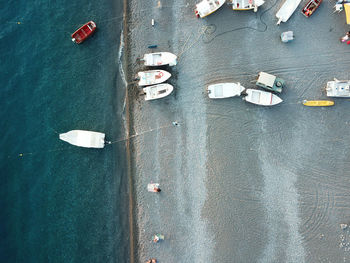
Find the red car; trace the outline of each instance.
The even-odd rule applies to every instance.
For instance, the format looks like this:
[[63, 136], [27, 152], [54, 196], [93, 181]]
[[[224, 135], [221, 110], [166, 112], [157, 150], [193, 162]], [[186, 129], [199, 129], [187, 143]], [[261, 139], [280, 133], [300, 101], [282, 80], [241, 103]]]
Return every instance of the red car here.
[[309, 0], [308, 2], [302, 10], [302, 13], [307, 17], [311, 16], [314, 12], [319, 6], [322, 2], [322, 0]]
[[72, 39], [72, 41], [78, 44], [82, 43], [84, 41], [90, 36], [91, 36], [96, 29], [96, 25], [95, 22], [91, 21], [88, 22], [82, 26], [71, 35]]

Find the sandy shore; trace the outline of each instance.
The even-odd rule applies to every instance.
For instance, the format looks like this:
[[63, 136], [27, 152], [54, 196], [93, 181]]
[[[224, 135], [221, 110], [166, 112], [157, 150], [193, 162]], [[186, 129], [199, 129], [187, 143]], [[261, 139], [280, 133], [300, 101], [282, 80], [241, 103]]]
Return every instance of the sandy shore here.
[[[349, 258], [347, 241], [350, 237], [348, 231], [340, 229], [340, 223], [348, 222], [350, 217], [349, 194], [349, 130], [348, 100], [336, 99], [336, 107], [311, 109], [301, 105], [303, 99], [325, 99], [322, 87], [332, 78], [349, 79], [349, 48], [337, 40], [346, 30], [343, 15], [332, 15], [332, 3], [324, 3], [309, 20], [297, 11], [287, 23], [277, 28], [275, 14], [279, 6], [267, 2], [256, 14], [252, 12], [234, 12], [226, 5], [206, 19], [195, 19], [193, 12], [195, 1], [153, 1], [132, 1], [128, 2], [129, 14], [127, 37], [129, 50], [128, 79], [131, 134], [130, 147], [130, 169], [134, 187], [135, 243], [135, 262], [144, 262], [151, 257], [156, 257], [161, 262], [287, 262], [347, 262]], [[221, 81], [238, 81], [247, 88], [255, 88], [254, 80], [258, 71], [266, 71], [286, 79], [287, 87], [281, 96], [285, 102], [272, 108], [265, 108], [246, 103], [238, 98], [210, 101], [205, 93], [206, 85]], [[138, 96], [138, 88], [132, 82], [133, 74], [145, 68], [135, 60], [150, 51], [147, 46], [157, 44], [157, 51], [170, 51], [180, 56], [177, 67], [167, 68], [173, 75], [169, 82], [175, 86], [175, 92], [165, 99], [149, 102]], [[279, 39], [280, 32], [293, 30], [297, 38], [292, 43], [284, 44]], [[149, 182], [159, 182], [162, 190], [160, 194], [148, 193], [146, 187]], [[151, 242], [152, 235], [157, 233], [165, 235], [165, 241], [156, 245]], [[171, 121], [178, 121], [181, 125], [174, 127]], [[151, 26], [151, 18], [155, 19], [155, 27]]]

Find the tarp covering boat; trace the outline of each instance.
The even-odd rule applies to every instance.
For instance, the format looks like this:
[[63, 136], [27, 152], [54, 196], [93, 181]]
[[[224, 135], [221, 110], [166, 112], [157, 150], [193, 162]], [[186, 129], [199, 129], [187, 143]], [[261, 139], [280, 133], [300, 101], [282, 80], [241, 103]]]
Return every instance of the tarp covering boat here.
[[259, 90], [252, 89], [248, 89], [244, 92], [246, 92], [247, 96], [243, 97], [243, 101], [244, 100], [251, 103], [264, 106], [272, 106], [281, 103], [283, 100], [270, 92], [263, 91]]
[[145, 93], [145, 100], [150, 100], [159, 99], [168, 96], [173, 90], [173, 86], [169, 84], [165, 83], [164, 84], [160, 84], [151, 86], [146, 86], [148, 87], [142, 89]]
[[244, 87], [239, 84], [241, 83], [216, 83], [218, 84], [213, 84], [208, 86], [207, 90], [209, 98], [216, 99], [232, 97], [236, 96], [240, 96], [241, 94], [245, 89]]
[[331, 81], [327, 82], [326, 90], [328, 98], [329, 97], [350, 97], [350, 81], [348, 80], [341, 80], [334, 79], [334, 81]]
[[159, 84], [166, 81], [167, 80], [171, 77], [171, 74], [168, 72], [164, 70], [148, 70], [150, 71], [146, 71], [138, 72], [138, 76], [139, 80], [138, 84], [139, 86], [143, 86], [150, 85]]
[[105, 144], [105, 134], [103, 133], [91, 131], [81, 130], [72, 130], [66, 133], [59, 134], [60, 139], [69, 143], [76, 146], [90, 148], [104, 148]]
[[232, 8], [234, 10], [249, 10], [254, 9], [255, 13], [257, 11], [258, 7], [264, 4], [266, 2], [263, 0], [231, 0]]
[[225, 0], [203, 0], [203, 1], [197, 4], [196, 3], [195, 14], [198, 16], [202, 18], [203, 18], [211, 14], [220, 8], [225, 2]]
[[169, 66], [173, 66], [177, 64], [177, 56], [169, 52], [160, 52], [156, 53], [151, 53], [145, 54], [142, 60], [144, 61], [144, 65], [147, 66], [160, 66], [169, 64]]
[[276, 16], [278, 19], [277, 25], [278, 25], [282, 22], [286, 22], [294, 12], [298, 6], [300, 4], [301, 0], [286, 0], [276, 14]]

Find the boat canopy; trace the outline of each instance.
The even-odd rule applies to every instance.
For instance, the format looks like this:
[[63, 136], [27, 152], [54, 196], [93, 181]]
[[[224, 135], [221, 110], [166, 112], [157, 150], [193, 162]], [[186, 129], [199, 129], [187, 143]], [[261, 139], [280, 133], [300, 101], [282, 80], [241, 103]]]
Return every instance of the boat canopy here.
[[105, 134], [103, 133], [90, 131], [80, 130], [72, 130], [66, 133], [59, 134], [59, 138], [62, 140], [74, 145], [81, 147], [92, 148], [104, 148], [105, 142]]

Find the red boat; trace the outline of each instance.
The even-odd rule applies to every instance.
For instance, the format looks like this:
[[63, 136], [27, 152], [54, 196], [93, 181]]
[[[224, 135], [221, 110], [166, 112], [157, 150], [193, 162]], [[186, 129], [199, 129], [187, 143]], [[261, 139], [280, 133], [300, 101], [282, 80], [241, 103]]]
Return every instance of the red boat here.
[[322, 2], [322, 0], [309, 0], [305, 6], [302, 10], [302, 12], [306, 17], [310, 17], [319, 6]]
[[78, 44], [82, 43], [84, 41], [90, 36], [91, 36], [96, 29], [96, 25], [93, 21], [89, 21], [89, 22], [85, 24], [82, 26], [71, 35], [72, 39], [72, 41]]

